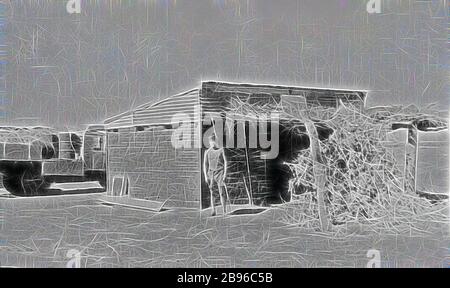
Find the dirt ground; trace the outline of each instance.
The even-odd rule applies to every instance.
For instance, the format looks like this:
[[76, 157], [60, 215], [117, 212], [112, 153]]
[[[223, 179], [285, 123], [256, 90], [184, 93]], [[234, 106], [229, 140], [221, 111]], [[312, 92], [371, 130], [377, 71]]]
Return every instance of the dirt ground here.
[[269, 209], [257, 215], [219, 216], [211, 218], [208, 211], [200, 212], [195, 209], [170, 209], [159, 213], [120, 206], [103, 205], [96, 194], [71, 196], [31, 198], [14, 198], [0, 197], [0, 266], [31, 267], [65, 267], [69, 260], [68, 251], [74, 249], [79, 250], [81, 267], [327, 267], [331, 266], [346, 267], [365, 267], [370, 259], [367, 254], [370, 249], [379, 250], [382, 267], [450, 267], [448, 222], [428, 233], [411, 230], [409, 235], [367, 232], [356, 228], [353, 233], [338, 236], [327, 233], [302, 229], [294, 225], [287, 226], [280, 221], [284, 212], [282, 207]]

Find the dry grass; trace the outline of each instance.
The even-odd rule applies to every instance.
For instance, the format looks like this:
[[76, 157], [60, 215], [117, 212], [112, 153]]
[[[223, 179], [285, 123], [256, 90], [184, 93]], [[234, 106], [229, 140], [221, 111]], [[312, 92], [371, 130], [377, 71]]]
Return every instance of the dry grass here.
[[0, 199], [0, 209], [3, 219], [0, 241], [0, 261], [2, 266], [35, 267], [64, 267], [69, 259], [66, 253], [72, 248], [81, 252], [81, 267], [330, 267], [365, 267], [368, 261], [366, 254], [369, 249], [379, 249], [383, 266], [443, 267], [448, 253], [448, 225], [444, 224], [433, 234], [423, 234], [413, 230], [406, 235], [378, 234], [348, 226], [354, 232], [339, 236], [283, 223], [286, 207], [274, 208], [260, 214], [253, 215], [209, 217], [210, 211], [200, 212], [196, 209], [171, 210], [161, 213], [132, 209], [120, 206], [111, 207], [100, 204], [95, 194], [53, 197]]

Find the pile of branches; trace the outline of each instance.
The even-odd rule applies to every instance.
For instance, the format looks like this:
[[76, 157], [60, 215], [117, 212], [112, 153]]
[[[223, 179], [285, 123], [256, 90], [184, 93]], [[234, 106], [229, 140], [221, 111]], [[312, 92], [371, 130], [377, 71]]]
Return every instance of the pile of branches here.
[[325, 201], [327, 221], [336, 228], [346, 226], [342, 224], [366, 224], [368, 228], [377, 231], [387, 229], [401, 233], [413, 229], [427, 231], [426, 226], [437, 224], [448, 223], [448, 201], [442, 199], [430, 200], [405, 191], [403, 163], [399, 163], [393, 149], [386, 145], [388, 134], [393, 129], [393, 123], [408, 123], [423, 131], [436, 131], [448, 129], [448, 121], [437, 112], [428, 107], [421, 111], [413, 105], [405, 106], [373, 107], [362, 112], [359, 108], [341, 102], [338, 109], [318, 105], [310, 106], [300, 96], [284, 104], [276, 99], [265, 99], [259, 103], [253, 98], [234, 98], [229, 106], [232, 113], [243, 118], [254, 118], [269, 115], [274, 112], [280, 113], [280, 120], [284, 122], [282, 129], [290, 129], [289, 133], [308, 134], [305, 128], [305, 121], [312, 120], [317, 128], [330, 128], [334, 132], [326, 139], [322, 139], [320, 146], [321, 163], [314, 163], [310, 148], [301, 150], [293, 161], [285, 163], [292, 175], [289, 184], [289, 191], [293, 199], [290, 203], [283, 204], [285, 223], [316, 229], [323, 226], [319, 218], [318, 195], [316, 184], [317, 175], [314, 174], [314, 165], [321, 165], [325, 172]]
[[[421, 223], [442, 222], [446, 217], [447, 203], [432, 201], [422, 198], [413, 193], [405, 193], [403, 185], [403, 174], [392, 149], [385, 145], [393, 120], [405, 119], [407, 116], [392, 112], [370, 114], [362, 113], [353, 107], [342, 105], [338, 111], [320, 122], [332, 128], [334, 132], [329, 138], [320, 143], [320, 153], [322, 157], [322, 165], [326, 172], [326, 188], [325, 203], [329, 221], [334, 225], [353, 223], [365, 223], [376, 229], [380, 228], [397, 229], [403, 228], [408, 229], [415, 223]], [[290, 180], [289, 190], [295, 200], [287, 206], [288, 211], [286, 220], [290, 223], [295, 223], [302, 226], [313, 228], [319, 226], [316, 185], [310, 148], [301, 151], [295, 160], [286, 164], [291, 171], [293, 176]], [[313, 117], [320, 117], [320, 115], [331, 115], [328, 108], [316, 107]], [[411, 119], [423, 119], [420, 117], [410, 116]]]

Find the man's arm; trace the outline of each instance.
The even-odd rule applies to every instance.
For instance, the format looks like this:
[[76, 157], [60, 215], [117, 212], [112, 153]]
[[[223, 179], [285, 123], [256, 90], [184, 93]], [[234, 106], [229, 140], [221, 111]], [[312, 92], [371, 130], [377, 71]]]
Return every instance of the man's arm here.
[[209, 149], [205, 152], [204, 157], [203, 168], [205, 180], [208, 184], [208, 177], [207, 172], [209, 168], [208, 165], [209, 165], [208, 161], [208, 157]]
[[224, 149], [222, 149], [222, 155], [223, 159], [224, 171], [223, 180], [225, 180], [227, 176], [227, 158], [226, 160]]

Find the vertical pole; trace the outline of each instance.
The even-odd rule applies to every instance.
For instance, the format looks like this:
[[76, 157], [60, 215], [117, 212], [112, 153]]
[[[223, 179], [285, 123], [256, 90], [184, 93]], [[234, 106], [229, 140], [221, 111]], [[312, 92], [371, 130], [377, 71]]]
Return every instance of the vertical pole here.
[[418, 140], [418, 136], [417, 127], [414, 125], [409, 125], [408, 130], [406, 143], [405, 150], [405, 156], [404, 179], [404, 192], [414, 194], [417, 192], [416, 188], [417, 180], [417, 172]]
[[[196, 133], [194, 133], [195, 140], [194, 140], [194, 148], [199, 149], [198, 157], [199, 171], [200, 171], [199, 178], [199, 186], [200, 190], [199, 201], [199, 210], [201, 211], [203, 207], [203, 196], [204, 192], [203, 185], [203, 160], [202, 162], [203, 156], [203, 117], [201, 107], [201, 97], [202, 95], [200, 90], [197, 99], [198, 100], [196, 105], [194, 108], [194, 129], [196, 129]], [[199, 141], [197, 142], [197, 144], [195, 141]]]
[[[105, 178], [106, 176], [105, 182], [106, 188], [105, 186], [106, 191], [106, 195], [111, 196], [112, 196], [112, 188], [113, 186], [110, 169], [109, 170], [110, 157], [109, 153], [110, 147], [109, 148], [110, 140], [109, 138], [110, 136], [107, 129], [105, 129], [105, 159], [106, 157], [105, 164]], [[121, 131], [116, 132], [119, 134], [120, 132]]]
[[320, 145], [316, 128], [313, 122], [305, 117], [303, 119], [305, 123], [306, 129], [308, 133], [310, 141], [310, 150], [313, 162], [313, 172], [315, 180], [315, 184], [317, 188], [317, 197], [319, 218], [321, 226], [322, 231], [327, 231], [329, 226], [328, 219], [326, 211], [325, 202], [325, 196], [326, 190], [325, 186], [326, 182], [326, 170], [324, 166], [322, 156], [320, 150]]
[[253, 197], [252, 193], [253, 193], [251, 177], [249, 163], [249, 158], [247, 142], [247, 141], [246, 122], [244, 120], [243, 125], [244, 137], [246, 161], [246, 165], [248, 178], [249, 184], [249, 191], [247, 191], [247, 192], [249, 198], [249, 202], [250, 206], [253, 206]]
[[304, 122], [309, 137], [310, 143], [310, 150], [313, 163], [313, 172], [316, 188], [318, 208], [319, 219], [322, 231], [327, 231], [329, 227], [328, 215], [327, 215], [325, 203], [326, 183], [326, 171], [320, 150], [320, 144], [317, 130], [313, 122], [310, 118], [307, 111], [308, 105], [305, 97], [299, 97], [298, 117]]

